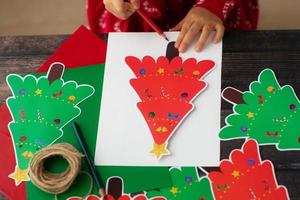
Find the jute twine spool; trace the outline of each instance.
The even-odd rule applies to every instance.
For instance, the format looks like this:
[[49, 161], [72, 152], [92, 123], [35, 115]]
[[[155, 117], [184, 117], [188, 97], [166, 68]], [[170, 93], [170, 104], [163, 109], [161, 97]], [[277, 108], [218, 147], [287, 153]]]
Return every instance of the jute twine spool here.
[[[64, 143], [57, 144], [51, 145], [42, 149], [36, 153], [34, 155], [31, 159], [30, 164], [29, 173], [32, 183], [42, 190], [49, 193], [55, 194], [55, 196], [64, 192], [68, 190], [80, 172], [81, 166], [81, 160], [82, 156], [71, 144]], [[64, 172], [60, 173], [52, 173], [46, 170], [44, 165], [46, 160], [50, 158], [50, 157], [60, 156], [64, 158], [68, 162], [69, 166]]]

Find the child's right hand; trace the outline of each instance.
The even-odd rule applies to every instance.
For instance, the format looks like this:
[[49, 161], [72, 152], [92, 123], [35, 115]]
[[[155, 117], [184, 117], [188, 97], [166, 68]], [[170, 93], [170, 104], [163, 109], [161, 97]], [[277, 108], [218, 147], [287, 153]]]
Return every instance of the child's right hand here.
[[130, 2], [126, 2], [123, 0], [103, 0], [106, 10], [107, 10], [117, 17], [124, 20], [129, 18], [140, 6], [140, 0], [131, 0]]

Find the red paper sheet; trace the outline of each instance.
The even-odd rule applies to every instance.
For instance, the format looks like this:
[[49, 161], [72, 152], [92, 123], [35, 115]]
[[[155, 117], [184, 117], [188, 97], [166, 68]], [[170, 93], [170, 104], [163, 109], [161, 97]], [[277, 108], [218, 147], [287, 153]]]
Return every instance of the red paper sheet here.
[[0, 193], [2, 193], [10, 199], [13, 200], [25, 200], [27, 196], [26, 193], [26, 185], [27, 184], [23, 183], [18, 186], [16, 186], [14, 180], [8, 177], [9, 174], [15, 170], [16, 163], [14, 150], [14, 146], [12, 142], [8, 128], [8, 123], [13, 120], [12, 119], [9, 112], [7, 107], [4, 103], [0, 108], [0, 117], [1, 121], [0, 132], [0, 163], [1, 165], [0, 170], [1, 168], [0, 175]]
[[66, 68], [71, 68], [94, 65], [105, 62], [107, 42], [101, 39], [85, 27], [84, 26], [80, 26], [53, 54], [39, 69], [37, 72], [47, 72], [51, 64], [55, 62], [61, 62], [65, 64]]

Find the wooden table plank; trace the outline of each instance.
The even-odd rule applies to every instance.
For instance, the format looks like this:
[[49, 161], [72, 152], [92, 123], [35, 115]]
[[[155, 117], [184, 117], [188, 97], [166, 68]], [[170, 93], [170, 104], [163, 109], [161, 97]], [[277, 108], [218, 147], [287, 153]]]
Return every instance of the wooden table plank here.
[[[257, 32], [237, 32], [227, 33], [224, 39], [223, 51], [222, 88], [229, 86], [235, 87], [243, 91], [248, 89], [249, 83], [257, 79], [259, 72], [266, 67], [272, 68], [275, 72], [281, 85], [290, 84], [294, 88], [299, 97], [300, 95], [300, 31], [261, 31]], [[69, 36], [65, 35], [58, 36], [28, 36], [0, 37], [0, 100], [4, 100], [10, 94], [5, 81], [6, 74], [12, 73], [25, 74], [34, 72], [62, 43]], [[274, 164], [276, 171], [279, 184], [287, 185], [291, 199], [300, 199], [300, 153], [297, 151], [290, 151], [280, 152], [273, 146], [264, 146], [259, 148], [263, 159], [270, 159]], [[243, 140], [221, 141], [221, 158], [224, 159], [228, 158], [230, 151], [241, 147]], [[222, 100], [222, 113], [221, 124], [223, 127], [225, 117], [232, 112], [232, 106], [228, 103]]]

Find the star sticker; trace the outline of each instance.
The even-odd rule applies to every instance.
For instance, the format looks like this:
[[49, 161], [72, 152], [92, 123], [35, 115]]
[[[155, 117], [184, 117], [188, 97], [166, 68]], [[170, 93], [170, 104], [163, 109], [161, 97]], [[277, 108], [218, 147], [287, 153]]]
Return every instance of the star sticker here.
[[170, 191], [173, 195], [174, 194], [178, 193], [178, 188], [176, 187], [172, 187]]
[[153, 149], [149, 152], [153, 154], [158, 158], [156, 159], [160, 159], [163, 155], [168, 155], [169, 153], [170, 152], [166, 149], [166, 145], [165, 143], [163, 144], [155, 144], [154, 142], [153, 147]]
[[247, 115], [248, 118], [253, 118], [254, 117], [254, 113], [250, 112], [248, 112]]
[[240, 176], [240, 172], [235, 170], [232, 172], [232, 176], [235, 178], [238, 178]]
[[163, 67], [162, 69], [161, 66], [157, 71], [158, 74], [163, 75], [165, 71]]
[[38, 89], [35, 91], [36, 96], [37, 95], [41, 95], [42, 94], [42, 90]]
[[27, 169], [23, 170], [19, 168], [16, 165], [15, 171], [11, 174], [8, 176], [15, 181], [16, 186], [17, 186], [24, 181], [29, 181], [30, 179], [28, 175], [28, 171], [30, 170]]
[[26, 151], [21, 155], [26, 158], [30, 158], [33, 157], [33, 153], [30, 151]]

